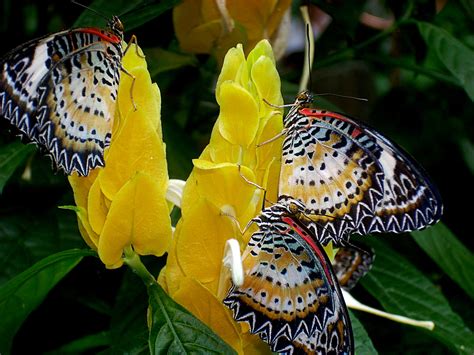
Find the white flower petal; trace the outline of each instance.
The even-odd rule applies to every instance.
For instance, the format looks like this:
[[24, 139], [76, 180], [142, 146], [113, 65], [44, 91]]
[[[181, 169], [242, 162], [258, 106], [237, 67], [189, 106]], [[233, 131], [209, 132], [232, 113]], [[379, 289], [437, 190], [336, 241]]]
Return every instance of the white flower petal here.
[[181, 202], [183, 194], [183, 190], [186, 182], [182, 180], [176, 179], [170, 179], [166, 193], [166, 199], [178, 207], [181, 208]]
[[242, 260], [240, 250], [240, 246], [236, 238], [227, 240], [224, 252], [223, 265], [229, 269], [231, 273], [233, 284], [237, 286], [241, 286], [243, 284], [244, 278]]

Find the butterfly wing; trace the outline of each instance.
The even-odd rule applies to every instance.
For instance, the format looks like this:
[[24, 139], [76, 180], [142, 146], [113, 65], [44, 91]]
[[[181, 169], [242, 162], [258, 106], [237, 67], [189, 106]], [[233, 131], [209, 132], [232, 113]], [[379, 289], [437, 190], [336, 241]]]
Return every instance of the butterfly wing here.
[[352, 139], [350, 132], [341, 132], [338, 128], [327, 122], [314, 119], [309, 115], [297, 112], [298, 117], [289, 128], [283, 144], [282, 163], [279, 186], [279, 202], [294, 200], [300, 201], [303, 208], [299, 208], [298, 218], [306, 223], [321, 244], [327, 244], [330, 240], [338, 244], [342, 240], [347, 240], [348, 235], [358, 231], [359, 226], [369, 223], [378, 203], [383, 195], [383, 172], [374, 155], [360, 142]]
[[[363, 234], [374, 232], [391, 232], [398, 233], [421, 229], [438, 221], [442, 213], [441, 197], [421, 166], [401, 148], [370, 127], [340, 114], [315, 109], [303, 108], [298, 111], [288, 131], [283, 150], [283, 161], [280, 179], [280, 195], [296, 198], [306, 206], [300, 217], [314, 232], [320, 242], [325, 243], [330, 239], [338, 244], [352, 233]], [[298, 175], [299, 168], [304, 178], [304, 185]], [[328, 180], [333, 188], [329, 189]], [[312, 189], [305, 185], [314, 185]], [[324, 193], [324, 189], [331, 193]]]
[[87, 175], [90, 169], [104, 165], [103, 156], [104, 148], [110, 143], [110, 139], [120, 74], [120, 63], [122, 52], [120, 44], [108, 40], [107, 32], [94, 29], [78, 29], [57, 33], [23, 45], [6, 55], [1, 63], [2, 67], [0, 86], [0, 114], [18, 128], [22, 136], [36, 143], [52, 157], [54, 164], [69, 174], [75, 171], [82, 175]]
[[238, 321], [244, 321], [249, 324], [251, 333], [257, 334], [271, 346], [272, 351], [289, 354], [296, 353], [325, 353], [353, 354], [352, 330], [344, 301], [330, 263], [320, 245], [290, 217], [270, 224], [264, 225], [260, 224], [260, 230], [253, 234], [243, 257], [245, 278], [242, 287], [232, 286], [224, 302], [233, 312], [234, 318]]
[[356, 139], [361, 139], [365, 135], [373, 138], [376, 142], [378, 147], [375, 154], [384, 172], [384, 196], [377, 206], [375, 213], [376, 218], [366, 227], [366, 233], [375, 232], [388, 232], [399, 233], [422, 229], [439, 221], [442, 215], [443, 208], [441, 196], [424, 169], [406, 151], [374, 129], [362, 123], [358, 124], [363, 130], [363, 134]]
[[348, 291], [356, 285], [358, 281], [368, 273], [374, 263], [375, 257], [375, 252], [371, 249], [364, 249], [350, 245], [339, 248], [332, 263], [335, 274], [341, 287]]

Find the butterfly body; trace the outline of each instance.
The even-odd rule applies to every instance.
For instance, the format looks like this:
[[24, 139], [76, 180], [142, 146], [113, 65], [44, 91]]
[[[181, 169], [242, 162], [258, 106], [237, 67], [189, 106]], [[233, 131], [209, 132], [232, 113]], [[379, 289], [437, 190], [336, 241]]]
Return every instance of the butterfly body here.
[[442, 213], [441, 197], [420, 165], [397, 145], [375, 130], [360, 122], [340, 114], [327, 111], [309, 108], [312, 98], [306, 91], [298, 96], [293, 107], [284, 119], [286, 135], [283, 145], [282, 162], [279, 186], [279, 202], [295, 200], [300, 203], [291, 207], [298, 216], [313, 232], [319, 241], [324, 245], [330, 241], [340, 245], [347, 241], [350, 234], [367, 234], [373, 232], [392, 232], [397, 233], [421, 229], [438, 221]]
[[271, 346], [272, 351], [290, 354], [292, 353], [349, 354], [353, 353], [353, 343], [351, 325], [340, 289], [330, 263], [322, 247], [300, 223], [285, 206], [278, 204], [264, 210], [255, 220], [259, 228], [252, 236], [243, 257], [243, 264], [245, 276], [243, 285], [232, 287], [224, 301], [227, 306], [232, 309], [236, 320], [248, 322], [252, 333], [256, 333]]
[[19, 130], [21, 136], [35, 143], [44, 151], [51, 156], [55, 165], [70, 174], [74, 171], [81, 175], [87, 175], [91, 169], [104, 165], [103, 152], [110, 142], [123, 53], [121, 44], [123, 27], [115, 16], [110, 22], [107, 30], [92, 28], [81, 28], [59, 32], [24, 44], [4, 56], [0, 61], [0, 114]]

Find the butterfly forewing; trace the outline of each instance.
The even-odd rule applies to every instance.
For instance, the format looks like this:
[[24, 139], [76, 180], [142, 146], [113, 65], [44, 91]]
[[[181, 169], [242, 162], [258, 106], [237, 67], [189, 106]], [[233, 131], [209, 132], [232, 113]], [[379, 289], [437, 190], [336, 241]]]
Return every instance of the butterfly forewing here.
[[372, 232], [405, 232], [423, 228], [438, 221], [442, 212], [442, 205], [440, 197], [421, 166], [398, 146], [368, 126], [340, 114], [322, 110], [307, 108], [311, 99], [309, 94], [303, 93], [298, 96], [295, 106], [285, 118], [286, 135], [283, 147], [282, 164], [279, 189], [280, 203], [292, 199], [298, 201], [298, 217], [312, 230], [319, 241], [324, 244], [330, 240], [338, 244], [344, 244], [351, 234], [366, 234]]
[[324, 354], [332, 352], [340, 354], [351, 354], [353, 347], [352, 332], [350, 322], [342, 295], [328, 259], [319, 243], [312, 238], [296, 220], [289, 216], [281, 217], [278, 205], [265, 210], [257, 220], [260, 230], [253, 234], [243, 257], [243, 261], [245, 277], [243, 285], [232, 287], [224, 301], [227, 306], [232, 309], [235, 320], [248, 322], [252, 333], [256, 333], [271, 346], [272, 351], [284, 353], [315, 353]]
[[0, 114], [17, 127], [23, 137], [39, 145], [52, 159], [55, 165], [69, 174], [75, 171], [81, 175], [87, 175], [91, 169], [104, 165], [103, 152], [110, 142], [122, 57], [121, 38], [109, 32], [91, 28], [85, 28], [60, 32], [25, 44], [15, 49], [4, 57], [1, 62], [0, 99]]
[[295, 199], [301, 202], [305, 209], [299, 212], [299, 218], [307, 221], [308, 225], [321, 243], [325, 244], [331, 240], [347, 239], [348, 235], [356, 231], [363, 221], [372, 215], [383, 193], [382, 178], [383, 173], [374, 155], [359, 142], [352, 139], [350, 131], [345, 131], [322, 120], [314, 120], [307, 115], [296, 112], [297, 118], [289, 128], [283, 146], [282, 166], [280, 176], [279, 189], [280, 201], [291, 199]]
[[384, 196], [377, 206], [375, 212], [376, 218], [367, 229], [366, 232], [392, 232], [396, 233], [422, 229], [427, 226], [436, 223], [441, 217], [443, 207], [439, 193], [422, 167], [407, 153], [395, 143], [391, 141], [375, 130], [368, 128], [365, 124], [360, 124], [365, 134], [374, 138], [380, 148], [377, 158], [384, 171]]

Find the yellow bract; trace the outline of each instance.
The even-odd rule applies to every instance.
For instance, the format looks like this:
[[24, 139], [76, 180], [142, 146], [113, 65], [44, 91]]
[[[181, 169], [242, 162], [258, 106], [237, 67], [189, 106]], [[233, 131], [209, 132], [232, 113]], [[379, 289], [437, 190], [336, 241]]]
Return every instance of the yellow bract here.
[[246, 59], [241, 45], [228, 51], [216, 89], [216, 99], [220, 107], [220, 113], [212, 132], [210, 142], [199, 158], [194, 160], [194, 168], [185, 186], [181, 203], [182, 216], [176, 228], [169, 251], [167, 264], [160, 274], [159, 282], [175, 300], [191, 311], [240, 353], [259, 349], [261, 342], [257, 336], [248, 336], [248, 329], [233, 321], [229, 310], [221, 303], [229, 286], [221, 282], [222, 257], [226, 241], [231, 238], [239, 240], [244, 248], [254, 227], [243, 236], [240, 231], [261, 211], [263, 192], [247, 181], [253, 182], [267, 189], [267, 199], [275, 202], [281, 154], [281, 138], [257, 148], [260, 144], [279, 134], [282, 129], [282, 111], [264, 104], [263, 98], [275, 105], [281, 105], [283, 101], [280, 92], [280, 81], [275, 68], [271, 47], [267, 41], [261, 41]]
[[105, 168], [95, 169], [88, 177], [70, 176], [69, 180], [74, 192], [80, 232], [88, 245], [97, 250], [101, 260], [109, 268], [121, 267], [122, 263], [123, 249], [132, 246], [137, 253], [143, 255], [150, 254], [160, 256], [166, 251], [171, 239], [171, 224], [168, 205], [165, 198], [168, 181], [165, 148], [162, 138], [160, 117], [161, 99], [157, 85], [152, 83], [145, 61], [138, 53], [139, 48], [132, 44], [123, 60], [122, 65], [136, 78], [132, 93], [132, 78], [122, 72], [115, 115], [111, 146], [105, 152]]
[[291, 4], [291, 0], [210, 0], [185, 0], [173, 9], [173, 20], [176, 34], [182, 48], [186, 51], [193, 53], [211, 53], [221, 62], [228, 49], [239, 43], [244, 43], [247, 54], [261, 39], [277, 40], [279, 27]]

